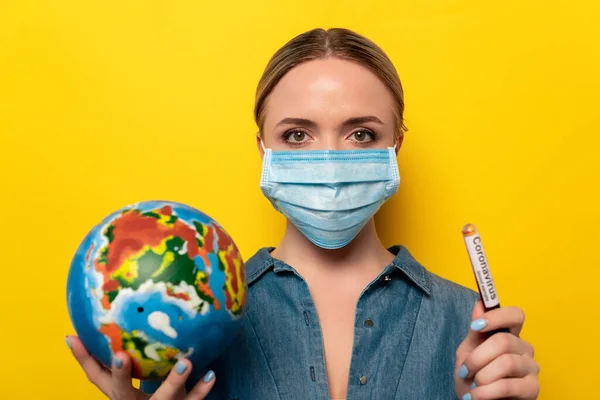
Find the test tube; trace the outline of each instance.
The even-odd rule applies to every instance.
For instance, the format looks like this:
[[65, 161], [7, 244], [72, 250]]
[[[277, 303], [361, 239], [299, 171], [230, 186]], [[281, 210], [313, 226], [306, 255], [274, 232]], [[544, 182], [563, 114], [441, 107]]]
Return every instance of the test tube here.
[[480, 235], [475, 225], [468, 224], [463, 227], [462, 232], [463, 236], [470, 259], [472, 268], [477, 284], [480, 296], [486, 312], [500, 307], [498, 296], [489, 265], [483, 247]]

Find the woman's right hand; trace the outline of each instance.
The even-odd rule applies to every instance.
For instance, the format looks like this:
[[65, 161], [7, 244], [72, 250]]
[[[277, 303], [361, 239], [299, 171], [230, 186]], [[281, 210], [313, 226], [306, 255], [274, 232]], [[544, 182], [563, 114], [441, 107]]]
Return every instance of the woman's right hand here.
[[201, 400], [205, 398], [213, 386], [215, 381], [214, 373], [210, 372], [194, 386], [190, 392], [186, 393], [184, 385], [192, 369], [191, 361], [182, 358], [171, 371], [167, 377], [154, 394], [149, 395], [133, 387], [131, 373], [131, 361], [128, 355], [124, 353], [118, 353], [114, 356], [112, 371], [104, 367], [91, 356], [76, 336], [68, 336], [67, 342], [74, 356], [86, 374], [88, 380], [96, 386], [108, 397], [112, 400]]

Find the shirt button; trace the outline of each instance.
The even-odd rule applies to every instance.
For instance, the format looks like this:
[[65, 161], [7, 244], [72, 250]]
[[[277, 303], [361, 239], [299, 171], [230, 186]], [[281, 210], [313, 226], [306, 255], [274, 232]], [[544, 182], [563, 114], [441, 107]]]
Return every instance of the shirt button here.
[[368, 328], [374, 327], [373, 326], [374, 324], [372, 320], [370, 319], [366, 319], [364, 322], [364, 326]]
[[367, 383], [368, 379], [366, 376], [361, 376], [359, 380], [361, 385], [365, 385]]
[[388, 282], [392, 280], [392, 279], [389, 275], [385, 275], [384, 277], [384, 281]]

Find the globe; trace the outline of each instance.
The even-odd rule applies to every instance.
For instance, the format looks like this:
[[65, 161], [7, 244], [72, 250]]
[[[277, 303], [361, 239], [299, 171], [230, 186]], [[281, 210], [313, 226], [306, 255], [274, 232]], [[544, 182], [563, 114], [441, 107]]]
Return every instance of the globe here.
[[237, 248], [231, 238], [217, 222], [205, 214], [187, 205], [166, 201], [146, 201], [127, 206], [109, 215], [89, 232], [79, 246], [71, 263], [67, 284], [67, 299], [68, 311], [75, 330], [83, 344], [93, 357], [106, 366], [111, 366], [112, 355], [119, 351], [128, 353], [132, 361], [132, 376], [138, 379], [163, 379], [181, 357], [191, 360], [194, 370], [205, 371], [234, 339], [241, 324], [245, 308], [247, 288], [243, 261]]

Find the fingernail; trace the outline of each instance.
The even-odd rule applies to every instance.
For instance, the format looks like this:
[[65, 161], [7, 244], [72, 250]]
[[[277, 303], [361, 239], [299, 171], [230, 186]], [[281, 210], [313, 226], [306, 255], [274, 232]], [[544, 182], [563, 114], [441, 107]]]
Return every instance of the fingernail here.
[[475, 331], [479, 331], [486, 327], [487, 325], [487, 321], [484, 319], [478, 319], [474, 321], [473, 321], [471, 325], [471, 329]]
[[470, 387], [471, 389], [475, 389], [476, 388], [476, 384], [474, 380]]
[[214, 377], [215, 375], [215, 373], [211, 370], [204, 376], [203, 381], [206, 383], [210, 382]]
[[459, 376], [461, 379], [465, 379], [466, 378], [468, 374], [468, 370], [466, 366], [464, 364], [460, 367], [459, 372]]
[[471, 400], [471, 398], [472, 398], [470, 393], [465, 393], [467, 394], [463, 395], [462, 400]]
[[122, 367], [123, 363], [123, 361], [117, 357], [113, 357], [114, 366], [118, 369], [120, 369]]
[[69, 338], [70, 337], [65, 337], [65, 339], [67, 346], [71, 349], [72, 347], [71, 342]]
[[182, 375], [187, 370], [187, 366], [184, 362], [180, 361], [178, 361], [178, 362], [176, 365], [176, 370], [177, 374]]

